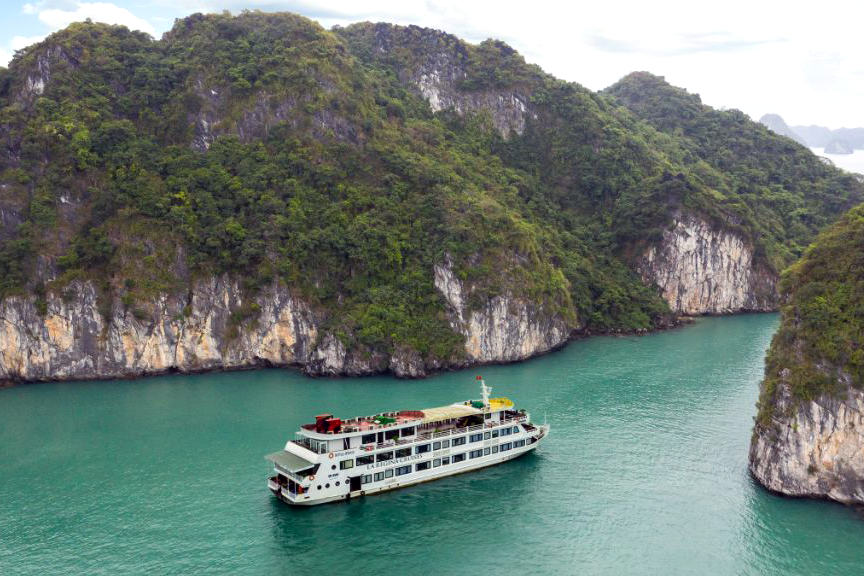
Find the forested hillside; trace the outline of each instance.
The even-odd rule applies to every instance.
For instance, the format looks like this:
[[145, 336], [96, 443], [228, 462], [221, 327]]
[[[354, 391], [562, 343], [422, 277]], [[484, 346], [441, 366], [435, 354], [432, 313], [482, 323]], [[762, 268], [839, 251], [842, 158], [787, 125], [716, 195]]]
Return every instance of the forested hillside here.
[[604, 91], [659, 131], [673, 138], [684, 153], [679, 159], [693, 172], [704, 175], [715, 192], [710, 202], [700, 208], [706, 212], [721, 210], [732, 217], [731, 225], [738, 226], [759, 248], [758, 254], [777, 270], [782, 270], [800, 256], [816, 233], [861, 199], [861, 186], [852, 174], [845, 173], [823, 163], [804, 146], [782, 138], [737, 110], [720, 111], [702, 104], [699, 96], [668, 84], [662, 78], [646, 73], [633, 73]]
[[849, 503], [864, 504], [864, 461], [860, 458], [864, 441], [858, 428], [864, 403], [864, 218], [864, 204], [849, 212], [819, 236], [799, 261], [787, 270], [781, 284], [784, 300], [781, 325], [772, 342], [767, 357], [750, 457], [752, 470], [758, 479], [769, 488], [792, 495], [826, 497]]
[[[862, 184], [735, 112], [717, 112], [653, 77], [630, 76], [603, 95], [551, 77], [498, 40], [472, 45], [439, 31], [364, 23], [331, 31], [297, 15], [248, 12], [237, 16], [196, 14], [179, 21], [160, 41], [118, 26], [78, 22], [17, 54], [8, 69], [0, 69], [0, 222], [0, 299], [17, 308], [30, 301], [37, 316], [50, 319], [64, 306], [82, 300], [83, 285], [95, 288], [101, 334], [84, 354], [102, 354], [110, 327], [122, 318], [151, 336], [170, 324], [170, 334], [200, 310], [199, 282], [221, 277], [240, 286], [221, 321], [217, 346], [224, 349], [263, 323], [261, 294], [277, 285], [308, 308], [307, 342], [284, 361], [303, 364], [322, 345], [364, 358], [372, 371], [388, 367], [367, 359], [407, 354], [418, 369], [523, 357], [561, 343], [573, 330], [645, 330], [670, 321], [671, 313], [653, 280], [634, 271], [634, 262], [652, 246], [661, 243], [674, 218], [685, 212], [705, 219], [723, 233], [737, 234], [773, 274], [792, 261], [820, 228], [864, 196]], [[554, 326], [555, 339], [504, 354], [472, 347], [478, 331], [494, 340], [506, 324], [510, 341], [524, 340], [525, 325], [541, 336]], [[7, 346], [20, 345], [43, 321], [19, 309], [28, 326], [6, 337]], [[7, 376], [28, 378], [22, 367], [6, 367]], [[98, 376], [101, 359], [86, 368]]]

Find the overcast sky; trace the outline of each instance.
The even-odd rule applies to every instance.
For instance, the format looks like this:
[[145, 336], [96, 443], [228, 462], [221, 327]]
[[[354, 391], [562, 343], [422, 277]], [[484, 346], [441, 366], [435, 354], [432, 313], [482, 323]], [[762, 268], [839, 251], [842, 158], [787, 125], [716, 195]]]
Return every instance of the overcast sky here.
[[702, 96], [704, 102], [716, 107], [739, 108], [757, 120], [765, 112], [778, 112], [791, 124], [818, 124], [832, 127], [864, 125], [864, 62], [861, 37], [864, 3], [839, 0], [828, 2], [780, 2], [727, 0], [722, 2], [620, 0], [587, 4], [544, 0], [293, 0], [117, 0], [113, 2], [83, 2], [75, 0], [36, 0], [26, 3], [15, 0], [0, 0], [4, 12], [0, 27], [0, 64], [5, 64], [17, 50], [74, 21], [86, 19], [123, 24], [158, 37], [172, 26], [174, 19], [196, 12], [251, 9], [294, 11], [328, 26], [367, 20], [419, 25], [441, 29], [475, 43], [491, 36], [505, 41], [546, 71], [598, 91], [633, 70], [647, 70]]

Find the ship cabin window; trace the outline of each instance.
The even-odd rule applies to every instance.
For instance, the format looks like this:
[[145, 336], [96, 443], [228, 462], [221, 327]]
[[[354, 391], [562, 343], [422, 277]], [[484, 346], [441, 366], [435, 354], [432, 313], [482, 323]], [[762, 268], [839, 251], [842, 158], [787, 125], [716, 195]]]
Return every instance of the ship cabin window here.
[[416, 447], [415, 453], [418, 454], [426, 453], [430, 451], [431, 444], [425, 444], [424, 445], [420, 445]]
[[441, 448], [441, 442], [439, 441], [433, 443], [433, 450], [440, 450]]
[[505, 443], [501, 445], [500, 450], [502, 452], [510, 450], [512, 448], [512, 444], [510, 443]]
[[525, 440], [520, 440], [514, 443], [514, 447], [523, 447], [525, 444]]
[[404, 466], [396, 468], [395, 472], [396, 476], [406, 475], [407, 474], [411, 473], [411, 465], [406, 465], [408, 466]]
[[483, 438], [483, 433], [476, 433], [478, 434], [474, 434], [470, 435], [470, 442], [477, 442], [482, 440]]
[[490, 453], [490, 448], [488, 447], [484, 449], [484, 455], [489, 455]]
[[362, 436], [361, 440], [361, 444], [374, 444], [375, 442], [375, 435], [374, 433], [372, 434], [366, 434]]
[[327, 445], [327, 440], [323, 441], [312, 439], [310, 439], [310, 446], [312, 451], [321, 454], [328, 452]]
[[470, 452], [470, 458], [475, 458], [480, 457], [483, 455], [483, 451], [484, 450], [480, 449], [478, 450], [474, 450]]
[[500, 430], [500, 435], [503, 437], [511, 434], [511, 430], [509, 427], [505, 427]]
[[374, 456], [370, 455], [366, 456], [356, 457], [356, 464], [357, 466], [366, 465], [372, 464], [374, 461]]
[[384, 436], [385, 440], [391, 440], [395, 439], [399, 437], [399, 430], [389, 430], [385, 431]]
[[439, 467], [441, 464], [441, 460], [440, 458], [438, 459], [434, 459], [433, 462], [433, 467]]
[[376, 457], [376, 462], [380, 462], [390, 460], [392, 460], [394, 455], [393, 451], [390, 451], [386, 452], [382, 452], [377, 454]]
[[395, 457], [397, 458], [401, 458], [406, 457], [411, 455], [411, 449], [409, 446], [408, 448], [398, 449], [395, 452]]
[[444, 467], [445, 466], [450, 464], [450, 459], [449, 457], [445, 457], [441, 459], [441, 463]]
[[464, 445], [466, 442], [466, 437], [461, 437], [455, 438], [452, 440], [452, 444], [454, 447], [457, 446]]
[[421, 471], [426, 470], [430, 468], [430, 461], [426, 461], [416, 464], [415, 469], [417, 471]]
[[384, 472], [378, 472], [374, 474], [374, 480], [375, 482], [382, 481], [384, 478]]
[[361, 484], [367, 484], [372, 482], [372, 475], [363, 475], [361, 480]]
[[443, 440], [441, 443], [442, 449], [446, 449], [450, 447], [450, 441], [449, 439], [447, 440]]
[[384, 471], [384, 477], [387, 478], [392, 478], [393, 476], [393, 469], [388, 469]]
[[499, 436], [499, 430], [494, 430], [492, 431], [491, 432], [491, 437], [494, 438], [498, 438]]
[[498, 453], [499, 449], [499, 447], [497, 446], [492, 446], [491, 451], [493, 454]]
[[401, 429], [401, 436], [403, 437], [410, 436], [415, 434], [415, 426], [410, 426], [412, 427], [408, 427]]
[[350, 469], [354, 467], [354, 459], [345, 459], [347, 460], [342, 460], [340, 463], [340, 469], [343, 470]]
[[351, 445], [351, 437], [346, 437], [344, 438], [343, 439], [343, 450], [347, 450], [350, 449]]
[[512, 433], [515, 434], [519, 432], [519, 428], [516, 426], [515, 425], [512, 429]]
[[452, 459], [453, 463], [456, 463], [461, 462], [465, 460], [466, 455], [467, 454], [463, 453], [462, 454], [458, 454], [453, 456]]
[[484, 414], [484, 419], [486, 420], [490, 420], [492, 416], [493, 415], [489, 412], [488, 412]]
[[484, 433], [484, 438], [485, 440], [489, 440], [491, 436], [491, 433], [488, 431]]

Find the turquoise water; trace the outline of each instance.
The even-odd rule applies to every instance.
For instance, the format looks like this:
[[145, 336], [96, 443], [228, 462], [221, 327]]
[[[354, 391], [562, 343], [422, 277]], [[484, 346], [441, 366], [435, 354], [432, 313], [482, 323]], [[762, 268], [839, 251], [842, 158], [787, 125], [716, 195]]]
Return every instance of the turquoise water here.
[[[274, 370], [123, 381], [37, 384], [0, 390], [0, 574], [185, 574], [189, 573], [302, 574], [355, 572], [359, 574], [573, 574], [857, 574], [864, 560], [864, 520], [857, 512], [831, 503], [784, 499], [762, 491], [747, 475], [746, 458], [764, 353], [779, 319], [773, 314], [700, 320], [695, 326], [642, 337], [588, 339], [531, 362], [444, 374], [419, 382], [383, 378], [311, 380], [294, 371]], [[279, 448], [301, 423], [326, 410], [348, 416], [394, 409], [428, 407], [476, 396], [474, 375], [481, 372], [496, 394], [506, 395], [552, 425], [552, 433], [536, 453], [496, 467], [361, 500], [296, 510], [275, 501], [266, 488], [267, 466], [261, 455]]]

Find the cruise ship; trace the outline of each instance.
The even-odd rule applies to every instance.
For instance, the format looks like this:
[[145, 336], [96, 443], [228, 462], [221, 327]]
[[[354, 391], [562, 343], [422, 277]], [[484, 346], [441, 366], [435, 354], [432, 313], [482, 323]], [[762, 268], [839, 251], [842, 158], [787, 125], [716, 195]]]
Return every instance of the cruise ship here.
[[370, 495], [477, 469], [514, 459], [536, 448], [549, 432], [548, 424], [533, 425], [526, 410], [516, 410], [508, 398], [489, 398], [490, 389], [478, 375], [482, 398], [421, 410], [406, 410], [344, 420], [329, 414], [316, 415], [314, 423], [302, 425], [295, 438], [287, 442], [283, 450], [265, 456], [273, 465], [275, 474], [268, 479], [268, 488], [286, 504], [308, 506]]

